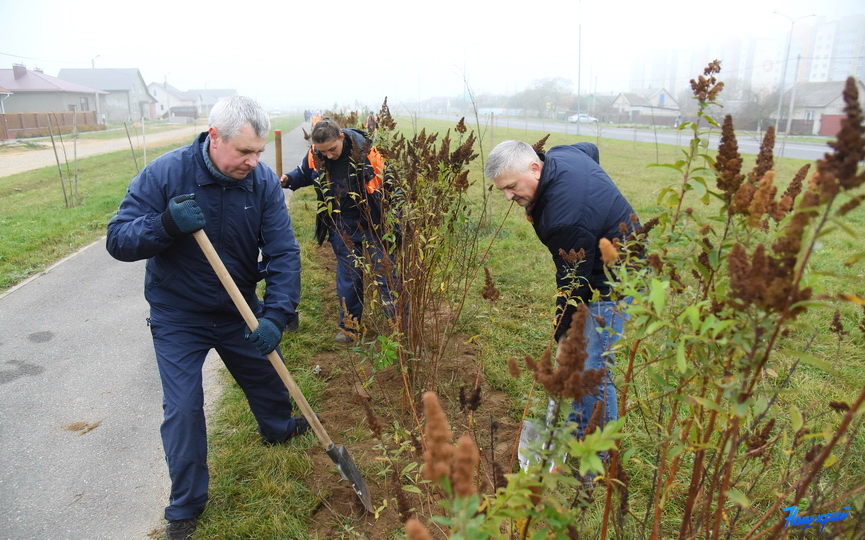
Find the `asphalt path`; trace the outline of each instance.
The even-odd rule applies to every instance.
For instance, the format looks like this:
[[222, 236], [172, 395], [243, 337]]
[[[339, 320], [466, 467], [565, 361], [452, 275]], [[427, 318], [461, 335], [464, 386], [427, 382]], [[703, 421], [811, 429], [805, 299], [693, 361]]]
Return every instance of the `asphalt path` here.
[[[159, 431], [162, 416], [161, 387], [146, 320], [149, 308], [143, 297], [144, 262], [127, 263], [114, 260], [106, 251], [104, 237], [30, 279], [0, 295], [0, 507], [0, 539], [145, 539], [161, 533], [169, 485]], [[213, 352], [205, 365], [205, 407], [209, 412], [218, 396], [223, 368]], [[283, 169], [295, 167], [307, 150], [299, 127], [283, 135]], [[275, 146], [270, 143], [261, 160], [273, 168], [275, 161]]]
[[[552, 133], [562, 133], [578, 135], [585, 137], [595, 137], [679, 146], [687, 149], [691, 138], [689, 132], [667, 129], [657, 131], [643, 128], [614, 127], [602, 123], [596, 124], [581, 124], [517, 118], [502, 116], [494, 118], [493, 129], [500, 127]], [[786, 157], [814, 161], [822, 159], [827, 152], [831, 150], [825, 143], [806, 143], [781, 137], [775, 144], [773, 151], [776, 158]], [[738, 151], [743, 154], [758, 154], [763, 137], [747, 136], [737, 137]], [[713, 133], [708, 136], [709, 148], [717, 150], [720, 140], [720, 133]], [[452, 115], [423, 115], [430, 118], [458, 121], [460, 117]], [[480, 119], [489, 130], [489, 117]]]

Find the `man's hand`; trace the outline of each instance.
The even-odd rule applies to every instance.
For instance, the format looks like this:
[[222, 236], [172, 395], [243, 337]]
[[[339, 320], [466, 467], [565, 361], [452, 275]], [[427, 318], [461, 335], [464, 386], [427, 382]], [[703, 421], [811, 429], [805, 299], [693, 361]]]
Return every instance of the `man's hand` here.
[[288, 185], [289, 179], [287, 175], [288, 174], [283, 174], [280, 178], [280, 183], [282, 188], [288, 188], [289, 184]]
[[297, 313], [289, 314], [289, 315], [285, 331], [290, 333], [294, 333], [298, 331], [299, 325], [299, 314]]
[[200, 207], [195, 201], [195, 194], [189, 194], [176, 197], [169, 202], [168, 208], [162, 215], [162, 224], [168, 234], [173, 237], [177, 237], [184, 234], [189, 234], [204, 228], [205, 224], [205, 217]]
[[272, 320], [265, 318], [258, 318], [258, 327], [252, 332], [244, 335], [258, 350], [264, 357], [274, 350], [279, 345], [282, 336], [282, 332]]

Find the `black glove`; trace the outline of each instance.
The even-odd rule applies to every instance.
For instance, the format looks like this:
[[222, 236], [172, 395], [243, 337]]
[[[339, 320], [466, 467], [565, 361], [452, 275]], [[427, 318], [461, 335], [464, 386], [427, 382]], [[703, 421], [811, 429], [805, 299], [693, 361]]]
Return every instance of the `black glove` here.
[[293, 333], [297, 331], [299, 326], [299, 314], [297, 313], [289, 314], [289, 315], [285, 330], [290, 333]]
[[266, 355], [275, 350], [281, 340], [282, 332], [272, 320], [265, 318], [258, 318], [258, 326], [253, 332], [245, 334], [245, 338], [249, 340], [258, 350], [262, 355]]
[[163, 226], [168, 234], [173, 237], [177, 237], [184, 234], [189, 234], [204, 228], [205, 222], [204, 214], [198, 204], [194, 201], [195, 193], [176, 197], [169, 202], [168, 209], [163, 213], [161, 218]]

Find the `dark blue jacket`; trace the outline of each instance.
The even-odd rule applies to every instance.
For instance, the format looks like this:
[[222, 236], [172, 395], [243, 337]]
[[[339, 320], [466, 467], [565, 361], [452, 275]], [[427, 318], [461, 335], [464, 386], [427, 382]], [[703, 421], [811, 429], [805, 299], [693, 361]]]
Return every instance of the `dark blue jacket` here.
[[[560, 255], [560, 249], [565, 252], [585, 250], [585, 259], [576, 268], [578, 285], [572, 296], [588, 303], [592, 297], [592, 289], [599, 291], [603, 297], [608, 296], [610, 289], [598, 245], [602, 236], [611, 239], [623, 236], [619, 230], [620, 223], [625, 223], [629, 231], [633, 230], [630, 217], [634, 210], [600, 165], [598, 147], [590, 143], [555, 146], [541, 156], [543, 167], [534, 203], [528, 212], [537, 235], [550, 251], [557, 270], [557, 284], [560, 289], [571, 285], [565, 276], [572, 267]], [[569, 328], [574, 306], [566, 306], [567, 298], [561, 296], [557, 298], [558, 313], [565, 312], [555, 337], [559, 337]]]
[[371, 145], [364, 132], [354, 129], [344, 129], [343, 150], [338, 159], [330, 160], [311, 148], [308, 155], [295, 169], [288, 173], [287, 187], [293, 191], [306, 186], [314, 185], [321, 208], [317, 214], [315, 235], [320, 245], [326, 239], [326, 233], [332, 234], [336, 230], [355, 241], [362, 240], [364, 232], [381, 223], [382, 203], [382, 178], [376, 178], [377, 172], [370, 160]]
[[[202, 133], [192, 144], [170, 152], [153, 161], [133, 179], [115, 217], [108, 223], [107, 248], [113, 257], [122, 261], [146, 260], [145, 297], [150, 304], [152, 314], [169, 323], [188, 325], [211, 325], [237, 320], [239, 313], [191, 234], [172, 239], [166, 232], [160, 219], [171, 198], [192, 192], [206, 219], [205, 231], [238, 287], [258, 317], [269, 317], [281, 328], [293, 317], [300, 298], [300, 253], [285, 204], [284, 193], [274, 172], [261, 162], [244, 180], [222, 184], [207, 169], [201, 152], [208, 133]], [[256, 295], [256, 285], [263, 275], [266, 283], [263, 306]], [[258, 261], [260, 248], [262, 257], [261, 270]]]

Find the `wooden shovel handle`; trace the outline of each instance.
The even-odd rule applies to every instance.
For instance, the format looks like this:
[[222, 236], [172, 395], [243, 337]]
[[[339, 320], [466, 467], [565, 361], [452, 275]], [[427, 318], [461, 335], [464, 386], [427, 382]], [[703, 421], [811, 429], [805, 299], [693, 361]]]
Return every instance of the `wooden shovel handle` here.
[[[192, 234], [212, 267], [251, 331], [255, 330], [258, 325], [258, 321], [224, 265], [203, 229]], [[327, 450], [334, 445], [303, 394], [289, 373], [278, 353], [274, 350], [266, 356], [269, 360], [318, 438]]]

